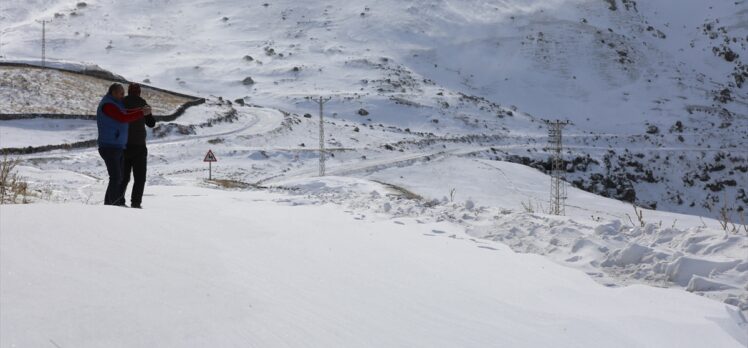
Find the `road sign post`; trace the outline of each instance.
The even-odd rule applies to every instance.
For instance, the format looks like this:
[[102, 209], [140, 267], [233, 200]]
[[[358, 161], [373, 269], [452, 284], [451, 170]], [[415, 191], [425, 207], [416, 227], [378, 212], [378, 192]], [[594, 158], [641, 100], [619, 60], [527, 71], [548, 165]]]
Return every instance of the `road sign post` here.
[[217, 159], [213, 153], [212, 150], [209, 149], [209, 150], [206, 154], [203, 161], [209, 163], [209, 180], [212, 180], [212, 164], [213, 162], [217, 162]]

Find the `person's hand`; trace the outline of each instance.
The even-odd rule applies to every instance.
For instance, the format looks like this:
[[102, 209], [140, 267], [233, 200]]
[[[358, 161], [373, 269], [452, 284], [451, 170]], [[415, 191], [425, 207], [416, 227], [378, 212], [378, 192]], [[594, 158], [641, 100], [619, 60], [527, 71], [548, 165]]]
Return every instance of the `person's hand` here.
[[152, 110], [150, 106], [146, 106], [142, 108], [144, 115], [150, 115], [152, 114]]

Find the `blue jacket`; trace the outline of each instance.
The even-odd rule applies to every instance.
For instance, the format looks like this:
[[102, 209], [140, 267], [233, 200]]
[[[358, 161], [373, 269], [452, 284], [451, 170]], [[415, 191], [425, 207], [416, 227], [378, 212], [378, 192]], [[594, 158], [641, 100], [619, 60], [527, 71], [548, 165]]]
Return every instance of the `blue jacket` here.
[[103, 108], [105, 104], [113, 104], [119, 108], [124, 114], [125, 111], [123, 103], [117, 100], [110, 95], [106, 94], [102, 99], [97, 108], [96, 116], [98, 131], [98, 146], [101, 148], [114, 148], [125, 149], [128, 139], [128, 124], [120, 122], [110, 117], [103, 112]]

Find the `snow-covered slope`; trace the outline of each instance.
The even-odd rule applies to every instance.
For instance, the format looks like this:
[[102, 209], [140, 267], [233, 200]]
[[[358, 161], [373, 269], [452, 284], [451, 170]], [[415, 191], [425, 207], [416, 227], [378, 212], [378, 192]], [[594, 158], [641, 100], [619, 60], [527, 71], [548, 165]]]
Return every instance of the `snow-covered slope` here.
[[[19, 114], [38, 113], [56, 114], [93, 115], [100, 99], [102, 91], [106, 91], [113, 81], [85, 75], [56, 70], [16, 66], [0, 66], [0, 98], [5, 102], [0, 109], [0, 113]], [[155, 115], [168, 115], [176, 111], [178, 107], [194, 99], [162, 92], [146, 87], [142, 87], [142, 95], [153, 104]]]
[[[476, 241], [450, 222], [422, 223], [407, 218], [394, 225], [385, 215], [361, 216], [340, 211], [335, 205], [315, 205], [300, 197], [260, 192], [230, 192], [182, 186], [149, 188], [147, 211], [77, 204], [4, 206], [0, 210], [0, 338], [0, 346], [151, 347], [257, 346], [370, 347], [474, 347], [497, 346], [532, 347], [741, 347], [748, 341], [738, 312], [717, 302], [678, 291], [640, 286], [607, 289], [580, 272], [559, 266], [537, 255], [516, 254], [500, 243]], [[385, 187], [373, 184], [360, 189], [387, 194]], [[90, 216], [70, 224], [69, 216]]]
[[[748, 208], [748, 152], [748, 101], [746, 97], [748, 16], [746, 1], [634, 1], [630, 0], [392, 1], [271, 1], [113, 1], [5, 0], [0, 7], [0, 17], [8, 24], [2, 31], [1, 55], [14, 59], [38, 56], [40, 41], [38, 20], [48, 19], [48, 53], [49, 57], [88, 61], [137, 81], [146, 79], [156, 85], [199, 95], [217, 95], [303, 114], [316, 109], [301, 97], [327, 93], [338, 96], [326, 106], [329, 112], [358, 125], [378, 124], [443, 136], [452, 135], [527, 135], [536, 139], [545, 135], [540, 119], [569, 119], [575, 124], [567, 129], [569, 172], [567, 178], [577, 186], [596, 193], [660, 209], [711, 216], [725, 202], [734, 209]], [[509, 152], [536, 161], [545, 159], [541, 138], [538, 143], [521, 139], [526, 146]], [[485, 146], [498, 145], [494, 137], [477, 139]], [[364, 118], [356, 112], [363, 107], [369, 114]], [[577, 164], [589, 155], [590, 159], [584, 167]]]

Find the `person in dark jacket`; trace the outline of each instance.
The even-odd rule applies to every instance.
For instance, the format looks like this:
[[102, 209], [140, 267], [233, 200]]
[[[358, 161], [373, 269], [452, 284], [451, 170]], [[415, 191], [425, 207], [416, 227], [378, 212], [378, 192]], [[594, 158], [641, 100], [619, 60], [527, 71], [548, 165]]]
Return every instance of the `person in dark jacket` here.
[[[131, 172], [134, 179], [131, 195], [131, 208], [141, 208], [142, 198], [145, 184], [147, 163], [146, 131], [145, 126], [152, 128], [155, 126], [155, 119], [151, 114], [130, 123], [129, 127], [127, 144], [124, 154], [123, 179], [121, 183], [120, 192], [121, 199], [116, 203], [125, 205], [125, 194], [130, 180]], [[141, 89], [139, 84], [133, 83], [128, 86], [128, 95], [124, 98], [123, 103], [126, 109], [135, 109], [149, 107], [148, 103], [141, 97]]]
[[150, 115], [150, 107], [144, 107], [140, 109], [127, 110], [123, 103], [125, 92], [122, 84], [114, 83], [109, 88], [107, 94], [103, 97], [98, 106], [96, 116], [98, 132], [98, 137], [97, 141], [100, 154], [106, 165], [109, 179], [104, 201], [104, 205], [116, 205], [120, 199], [120, 190], [123, 173], [124, 150], [126, 146], [128, 137], [128, 123], [141, 119], [146, 115]]

